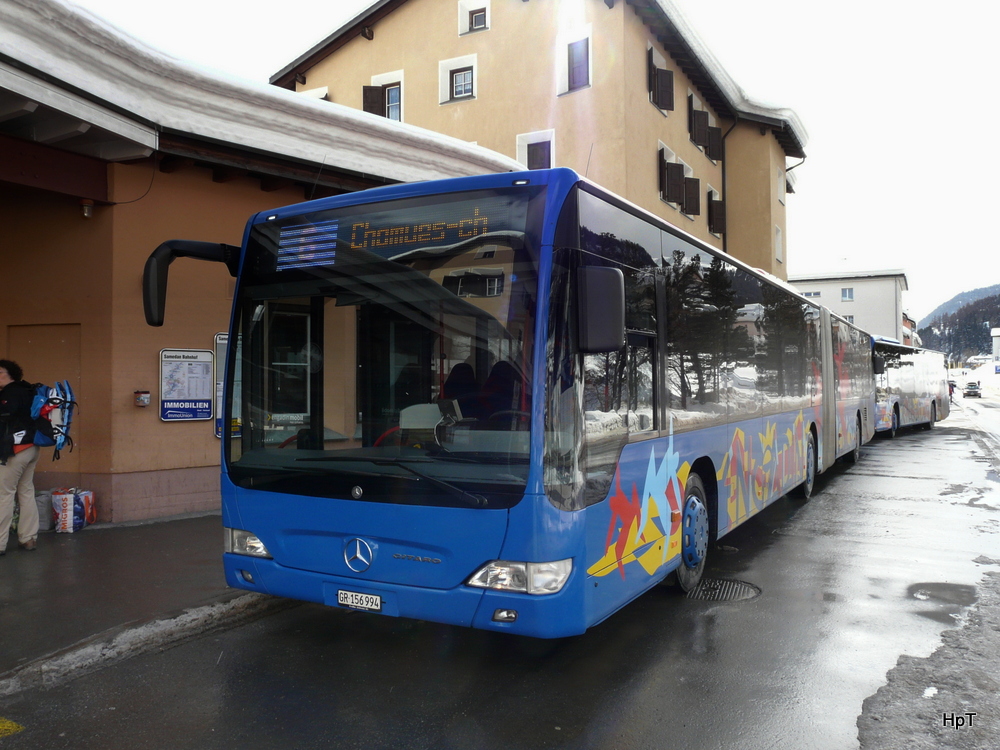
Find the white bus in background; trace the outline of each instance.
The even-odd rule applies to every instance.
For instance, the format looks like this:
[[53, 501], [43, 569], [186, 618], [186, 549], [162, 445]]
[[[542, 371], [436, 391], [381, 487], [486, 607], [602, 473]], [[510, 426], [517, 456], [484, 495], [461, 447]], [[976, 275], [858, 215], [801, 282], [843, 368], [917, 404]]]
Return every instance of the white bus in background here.
[[905, 345], [893, 339], [874, 337], [874, 353], [884, 365], [876, 369], [876, 430], [892, 438], [899, 428], [920, 424], [929, 430], [935, 422], [947, 417], [950, 409], [945, 355], [940, 352]]

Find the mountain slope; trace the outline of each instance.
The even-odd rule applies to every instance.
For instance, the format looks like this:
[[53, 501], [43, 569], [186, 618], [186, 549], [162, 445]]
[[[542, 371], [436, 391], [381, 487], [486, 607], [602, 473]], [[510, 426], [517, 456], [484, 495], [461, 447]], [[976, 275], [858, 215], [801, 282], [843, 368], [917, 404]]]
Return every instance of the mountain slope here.
[[[1000, 294], [1000, 284], [977, 289], [960, 293], [946, 302], [940, 305], [917, 323], [918, 330], [927, 327], [933, 321], [943, 316], [957, 312], [963, 306], [987, 297]], [[1000, 321], [996, 324], [1000, 327]]]

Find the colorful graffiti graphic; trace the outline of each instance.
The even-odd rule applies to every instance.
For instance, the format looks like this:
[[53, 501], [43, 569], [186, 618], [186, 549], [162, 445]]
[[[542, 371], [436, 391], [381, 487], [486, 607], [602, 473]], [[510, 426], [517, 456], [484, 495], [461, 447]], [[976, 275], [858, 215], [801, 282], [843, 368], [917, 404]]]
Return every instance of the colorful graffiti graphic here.
[[[674, 438], [671, 434], [664, 457], [657, 463], [655, 449], [651, 446], [641, 493], [636, 482], [632, 483], [629, 497], [621, 488], [622, 462], [616, 469], [612, 493], [608, 500], [611, 510], [604, 555], [587, 570], [589, 574], [603, 576], [617, 569], [624, 580], [626, 564], [637, 562], [650, 576], [680, 552], [680, 523], [683, 488], [690, 470], [690, 464], [679, 465], [680, 456], [674, 449]], [[639, 549], [649, 546], [640, 554]]]
[[804, 480], [805, 476], [805, 424], [801, 410], [779, 440], [777, 423], [765, 420], [764, 433], [757, 435], [759, 448], [755, 452], [753, 438], [739, 429], [734, 430], [732, 441], [717, 477], [726, 491], [727, 529], [737, 525]]
[[[623, 476], [623, 468], [642, 465], [634, 460], [619, 462], [607, 503], [610, 513], [602, 556], [588, 568], [589, 575], [604, 576], [616, 571], [624, 581], [628, 566], [635, 562], [650, 576], [675, 559], [681, 552], [680, 524], [685, 485], [691, 469], [690, 462], [682, 462], [671, 433], [664, 456], [657, 462], [655, 443], [647, 443], [649, 452], [645, 476], [641, 484]], [[801, 410], [783, 430], [775, 420], [765, 420], [763, 432], [748, 434], [744, 429], [734, 428], [728, 448], [720, 461], [716, 478], [719, 492], [720, 527], [721, 535], [805, 480], [806, 420]], [[696, 432], [678, 436], [678, 442], [698, 437]]]

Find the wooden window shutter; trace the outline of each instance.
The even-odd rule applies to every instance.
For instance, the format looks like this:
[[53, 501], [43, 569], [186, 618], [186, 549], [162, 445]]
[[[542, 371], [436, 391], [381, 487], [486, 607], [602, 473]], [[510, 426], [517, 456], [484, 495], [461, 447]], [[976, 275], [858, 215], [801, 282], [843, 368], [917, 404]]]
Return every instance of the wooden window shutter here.
[[718, 161], [723, 159], [723, 150], [722, 129], [719, 127], [708, 127], [708, 140], [706, 148], [706, 154], [709, 158]]
[[657, 164], [658, 190], [661, 197], [664, 197], [666, 192], [667, 179], [666, 174], [666, 162], [663, 149], [659, 149], [658, 152]]
[[683, 186], [684, 190], [682, 212], [690, 216], [700, 215], [700, 180], [696, 178], [684, 178]]
[[363, 111], [379, 115], [385, 117], [385, 100], [382, 86], [363, 86]]
[[674, 98], [673, 71], [659, 68], [655, 68], [655, 77], [654, 102], [661, 110], [674, 110]]
[[669, 162], [665, 164], [665, 174], [666, 182], [665, 201], [681, 204], [685, 202], [685, 187], [684, 164]]
[[709, 112], [702, 110], [694, 110], [692, 114], [692, 118], [693, 129], [691, 135], [692, 140], [695, 144], [706, 148], [708, 144]]
[[647, 89], [651, 94], [655, 94], [655, 80], [656, 68], [653, 57], [653, 50], [651, 48], [647, 50]]
[[726, 231], [726, 223], [725, 202], [721, 200], [714, 200], [709, 193], [708, 200], [708, 217], [709, 231], [716, 234], [724, 234]]

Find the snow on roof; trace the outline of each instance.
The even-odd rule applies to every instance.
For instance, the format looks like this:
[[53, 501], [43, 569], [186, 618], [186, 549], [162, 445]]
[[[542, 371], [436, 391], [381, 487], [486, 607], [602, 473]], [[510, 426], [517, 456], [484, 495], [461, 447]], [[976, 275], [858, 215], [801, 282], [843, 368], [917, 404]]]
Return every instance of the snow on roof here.
[[97, 16], [62, 0], [0, 0], [0, 53], [18, 68], [161, 132], [184, 135], [316, 165], [406, 182], [523, 169], [516, 161], [493, 151], [433, 132], [271, 86], [200, 68], [149, 46]]
[[771, 107], [749, 97], [724, 68], [677, 6], [670, 0], [653, 0], [677, 31], [706, 71], [712, 82], [728, 102], [732, 109], [742, 115], [760, 119], [777, 121], [789, 129], [800, 147], [804, 147], [808, 139], [808, 134], [801, 120], [793, 110], [786, 108]]

